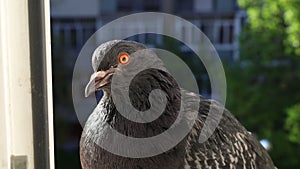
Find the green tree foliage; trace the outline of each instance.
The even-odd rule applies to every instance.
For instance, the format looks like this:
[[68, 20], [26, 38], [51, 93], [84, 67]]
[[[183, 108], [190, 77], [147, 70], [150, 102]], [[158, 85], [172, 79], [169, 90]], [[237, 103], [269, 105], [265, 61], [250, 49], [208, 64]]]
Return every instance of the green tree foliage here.
[[240, 5], [247, 11], [248, 17], [248, 23], [243, 30], [240, 39], [240, 60], [227, 67], [228, 93], [228, 97], [227, 106], [249, 130], [255, 133], [259, 139], [265, 138], [271, 141], [272, 146], [270, 153], [275, 164], [280, 168], [291, 169], [300, 168], [300, 161], [298, 160], [300, 156], [300, 124], [300, 84], [300, 45], [299, 41], [300, 33], [300, 0], [239, 0]]
[[297, 104], [287, 110], [288, 114], [288, 117], [286, 121], [286, 127], [289, 131], [289, 139], [294, 142], [299, 143], [300, 143], [300, 110], [300, 104]]

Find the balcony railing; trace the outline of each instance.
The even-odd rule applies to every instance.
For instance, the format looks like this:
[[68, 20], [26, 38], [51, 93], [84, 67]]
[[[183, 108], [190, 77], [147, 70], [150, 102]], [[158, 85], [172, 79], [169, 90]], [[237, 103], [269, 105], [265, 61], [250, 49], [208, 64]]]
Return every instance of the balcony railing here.
[[[241, 26], [241, 17], [238, 13], [233, 19], [196, 19], [190, 20], [193, 24], [199, 28], [209, 39], [217, 50], [223, 52], [231, 52], [233, 60], [238, 58], [238, 36], [240, 32]], [[164, 18], [159, 18], [154, 21], [146, 21], [142, 24], [134, 23], [120, 23], [111, 29], [109, 34], [110, 38], [115, 39], [123, 35], [131, 34], [135, 34], [137, 32], [148, 32], [148, 30], [157, 30], [157, 32], [162, 32], [170, 27], [174, 28], [178, 36], [186, 42], [193, 45], [195, 48], [200, 47], [198, 43], [200, 37], [194, 36], [193, 27], [184, 24], [184, 22], [176, 21], [175, 23], [164, 20]], [[53, 36], [59, 38], [63, 46], [69, 47], [77, 49], [82, 47], [82, 46], [90, 35], [96, 30], [96, 23], [87, 23], [78, 21], [70, 22], [57, 21], [53, 21], [52, 26]], [[142, 34], [135, 37], [137, 41], [145, 44], [149, 43], [149, 39], [153, 42], [157, 44], [162, 44], [162, 36], [157, 36], [149, 37], [148, 35]], [[98, 20], [98, 25], [101, 25], [101, 20]]]

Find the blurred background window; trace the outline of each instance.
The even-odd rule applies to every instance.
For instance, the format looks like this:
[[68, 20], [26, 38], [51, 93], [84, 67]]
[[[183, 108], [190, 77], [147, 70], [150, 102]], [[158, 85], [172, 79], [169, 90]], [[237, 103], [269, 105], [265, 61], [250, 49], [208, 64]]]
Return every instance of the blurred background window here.
[[212, 12], [213, 12], [213, 0], [194, 0], [194, 11], [197, 13]]

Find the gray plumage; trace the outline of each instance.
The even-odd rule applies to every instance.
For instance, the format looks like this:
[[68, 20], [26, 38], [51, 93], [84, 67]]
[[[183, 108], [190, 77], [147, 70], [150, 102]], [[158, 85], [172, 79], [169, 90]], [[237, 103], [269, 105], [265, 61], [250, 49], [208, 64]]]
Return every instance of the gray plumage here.
[[[141, 111], [149, 110], [150, 104], [148, 98], [150, 92], [154, 89], [162, 89], [167, 95], [167, 104], [165, 110], [161, 116], [152, 122], [146, 123], [139, 123], [133, 122], [123, 117], [116, 109], [111, 97], [110, 86], [110, 81], [106, 79], [112, 76], [107, 76], [107, 72], [111, 72], [112, 67], [118, 64], [118, 56], [122, 51], [130, 54], [146, 47], [141, 44], [130, 41], [125, 41], [115, 40], [100, 45], [95, 51], [93, 55], [92, 63], [94, 71], [105, 71], [106, 75], [100, 78], [105, 79], [106, 83], [101, 88], [105, 92], [104, 96], [86, 122], [80, 143], [80, 158], [83, 169], [199, 169], [204, 168], [253, 169], [272, 169], [276, 168], [268, 154], [252, 134], [247, 131], [236, 119], [229, 111], [225, 109], [221, 120], [218, 126], [210, 138], [205, 143], [199, 143], [198, 139], [208, 112], [211, 107], [212, 112], [224, 109], [221, 105], [214, 101], [206, 99], [201, 96], [190, 92], [184, 91], [188, 98], [192, 100], [200, 99], [198, 117], [192, 129], [186, 137], [178, 144], [173, 148], [166, 152], [152, 157], [144, 158], [128, 158], [115, 155], [101, 148], [94, 140], [102, 138], [101, 135], [106, 135], [103, 125], [109, 125], [119, 132], [127, 136], [142, 138], [151, 137], [163, 132], [171, 126], [177, 117], [180, 106], [180, 89], [175, 80], [167, 73], [163, 71], [155, 69], [151, 69], [141, 72], [133, 80], [131, 84], [129, 93], [133, 106]], [[89, 91], [90, 83], [86, 90], [87, 95], [95, 90]], [[100, 64], [100, 58], [103, 58]]]

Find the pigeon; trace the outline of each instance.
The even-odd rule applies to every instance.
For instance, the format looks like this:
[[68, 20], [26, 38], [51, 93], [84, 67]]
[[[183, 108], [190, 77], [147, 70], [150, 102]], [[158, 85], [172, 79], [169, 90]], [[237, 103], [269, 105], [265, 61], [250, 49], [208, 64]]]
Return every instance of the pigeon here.
[[[203, 169], [209, 168], [214, 169], [272, 169], [276, 168], [267, 152], [262, 146], [253, 134], [247, 131], [229, 111], [222, 105], [216, 101], [207, 99], [200, 95], [183, 89], [179, 86], [175, 79], [165, 70], [156, 68], [149, 68], [135, 74], [130, 83], [127, 94], [130, 99], [130, 104], [138, 111], [135, 115], [137, 120], [133, 121], [126, 117], [122, 114], [118, 104], [124, 104], [114, 102], [114, 94], [125, 89], [122, 82], [117, 83], [119, 78], [127, 79], [134, 69], [147, 63], [155, 67], [163, 66], [162, 62], [156, 61], [147, 55], [155, 56], [155, 52], [150, 52], [141, 57], [139, 51], [147, 50], [146, 46], [137, 42], [122, 40], [113, 40], [104, 43], [97, 47], [92, 56], [92, 66], [94, 71], [85, 89], [85, 96], [87, 97], [93, 93], [102, 90], [104, 95], [88, 118], [85, 124], [80, 141], [80, 160], [83, 169]], [[129, 142], [127, 147], [123, 147], [123, 142], [116, 142], [117, 137], [111, 134], [111, 131], [115, 131], [121, 135], [132, 138], [153, 138], [177, 126], [190, 126], [191, 126], [185, 136], [172, 147], [164, 149], [163, 143], [171, 142], [174, 138], [166, 136], [162, 143], [153, 142], [151, 148], [147, 148], [147, 145], [137, 148], [138, 144]], [[202, 129], [210, 111], [212, 115], [219, 110], [223, 111], [222, 116], [217, 126], [207, 140], [203, 142], [199, 141]], [[150, 116], [148, 110], [160, 104], [159, 102], [151, 101], [150, 96], [160, 95], [152, 91], [158, 89], [164, 92], [165, 97], [161, 96], [161, 103], [166, 103], [162, 114], [156, 115], [156, 111], [152, 111], [158, 118], [143, 121], [142, 116], [139, 116], [139, 112], [146, 112], [145, 114]], [[140, 150], [150, 151], [161, 148], [163, 151], [152, 155], [140, 156], [126, 156], [116, 153], [119, 150], [130, 153]], [[191, 116], [192, 109], [185, 109], [181, 115], [180, 111], [182, 106], [182, 98], [183, 94], [188, 103], [192, 102], [197, 103], [196, 116]], [[117, 151], [111, 152], [109, 148], [102, 145], [108, 146]], [[120, 99], [127, 99], [122, 95], [116, 97]], [[113, 87], [114, 83], [122, 86]], [[135, 63], [138, 54], [140, 59]], [[134, 110], [130, 109], [129, 113]]]

